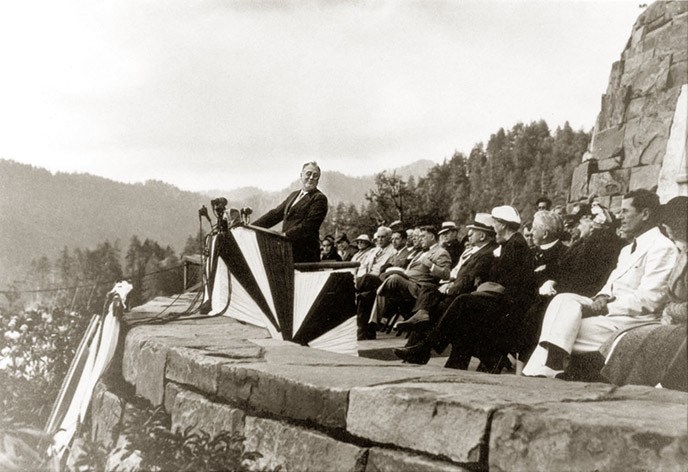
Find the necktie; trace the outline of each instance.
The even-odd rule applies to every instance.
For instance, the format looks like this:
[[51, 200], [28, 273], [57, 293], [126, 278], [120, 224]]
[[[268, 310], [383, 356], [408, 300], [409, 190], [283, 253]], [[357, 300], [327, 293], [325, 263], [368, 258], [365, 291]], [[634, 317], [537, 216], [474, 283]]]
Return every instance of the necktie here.
[[632, 244], [631, 247], [631, 254], [636, 250], [637, 246], [637, 241], [638, 240], [634, 239]]
[[301, 190], [299, 194], [290, 205], [289, 209], [293, 208], [293, 206], [297, 204], [297, 202], [307, 193], [302, 190]]

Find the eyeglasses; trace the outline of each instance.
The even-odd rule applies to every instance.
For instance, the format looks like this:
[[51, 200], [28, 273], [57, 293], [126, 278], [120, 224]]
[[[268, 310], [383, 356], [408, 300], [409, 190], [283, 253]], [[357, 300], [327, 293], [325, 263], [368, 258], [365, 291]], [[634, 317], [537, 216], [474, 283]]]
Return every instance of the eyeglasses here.
[[320, 175], [318, 172], [306, 171], [302, 173], [307, 179], [315, 179], [315, 180], [319, 179]]

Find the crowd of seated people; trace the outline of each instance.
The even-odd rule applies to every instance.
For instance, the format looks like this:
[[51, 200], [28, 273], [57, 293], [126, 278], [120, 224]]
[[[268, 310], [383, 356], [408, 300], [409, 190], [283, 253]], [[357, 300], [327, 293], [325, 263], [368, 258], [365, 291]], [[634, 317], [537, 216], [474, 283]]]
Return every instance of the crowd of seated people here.
[[[354, 253], [346, 235], [323, 238], [323, 260], [351, 260], [359, 263], [355, 279], [359, 339], [374, 339], [380, 323], [400, 315], [395, 329], [410, 332], [406, 346], [393, 350], [398, 357], [408, 363], [426, 364], [434, 351], [440, 353], [451, 347], [445, 368], [467, 369], [472, 358], [478, 358], [480, 371], [498, 373], [517, 359], [524, 364], [523, 375], [583, 380], [604, 380], [620, 385], [631, 383], [688, 389], [688, 367], [686, 337], [688, 285], [686, 263], [688, 197], [677, 197], [663, 206], [654, 192], [637, 190], [624, 195], [618, 215], [614, 215], [595, 199], [574, 205], [569, 213], [544, 197], [538, 200], [533, 220], [524, 224], [517, 209], [507, 205], [497, 206], [488, 213], [477, 213], [463, 240], [458, 239], [460, 228], [448, 221], [439, 228], [428, 226], [404, 230], [400, 221], [378, 228], [372, 239], [363, 233], [354, 240], [359, 250]], [[589, 378], [577, 371], [585, 357]]]

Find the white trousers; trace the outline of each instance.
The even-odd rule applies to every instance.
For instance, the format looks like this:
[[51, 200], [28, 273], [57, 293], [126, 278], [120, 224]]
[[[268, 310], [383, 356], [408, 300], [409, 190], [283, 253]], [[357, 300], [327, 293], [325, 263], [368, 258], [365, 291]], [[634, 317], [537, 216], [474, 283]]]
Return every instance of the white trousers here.
[[587, 297], [569, 293], [564, 293], [554, 297], [547, 308], [538, 345], [523, 370], [523, 374], [532, 376], [543, 375], [551, 378], [563, 371], [552, 369], [546, 366], [548, 351], [541, 344], [548, 343], [558, 347], [570, 354], [592, 352], [598, 350], [616, 331], [625, 329], [649, 322], [646, 318], [639, 319], [628, 316], [595, 316], [587, 318], [582, 318], [583, 307], [591, 305], [594, 301]]

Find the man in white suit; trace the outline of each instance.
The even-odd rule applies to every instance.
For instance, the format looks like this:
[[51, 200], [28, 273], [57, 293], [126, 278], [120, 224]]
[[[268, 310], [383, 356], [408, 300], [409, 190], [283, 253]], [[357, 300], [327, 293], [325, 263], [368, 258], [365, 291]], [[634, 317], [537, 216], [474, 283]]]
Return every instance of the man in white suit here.
[[674, 244], [660, 232], [657, 226], [659, 203], [657, 195], [646, 190], [636, 190], [625, 195], [622, 201], [621, 216], [621, 230], [629, 244], [622, 249], [616, 267], [599, 293], [592, 298], [569, 293], [557, 295], [547, 308], [538, 345], [523, 371], [523, 375], [553, 377], [562, 372], [571, 353], [595, 352], [614, 332], [656, 320], [666, 300], [668, 279], [678, 256], [678, 251]]

